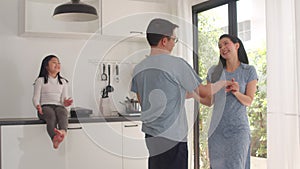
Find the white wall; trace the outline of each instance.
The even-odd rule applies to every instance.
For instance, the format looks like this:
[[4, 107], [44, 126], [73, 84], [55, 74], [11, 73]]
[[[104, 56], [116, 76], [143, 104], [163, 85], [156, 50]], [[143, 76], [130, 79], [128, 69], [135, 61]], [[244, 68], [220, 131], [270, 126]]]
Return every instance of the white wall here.
[[[61, 75], [67, 78], [71, 81], [70, 86], [70, 93], [73, 94], [72, 85], [73, 76], [75, 78], [74, 70], [76, 70], [76, 59], [81, 62], [79, 65], [85, 66], [80, 73], [84, 75], [94, 76], [97, 69], [97, 63], [92, 63], [91, 60], [99, 58], [104, 54], [112, 43], [113, 42], [107, 43], [107, 40], [96, 40], [93, 44], [97, 46], [91, 47], [88, 51], [85, 45], [87, 41], [83, 39], [51, 38], [25, 37], [18, 36], [18, 24], [19, 0], [0, 0], [0, 72], [1, 83], [0, 90], [0, 118], [36, 117], [36, 112], [32, 104], [33, 84], [34, 81], [38, 75], [42, 59], [49, 54], [56, 54], [60, 59], [62, 64]], [[87, 98], [84, 102], [76, 103], [75, 99], [75, 106], [90, 106], [95, 94], [93, 89], [89, 89], [85, 86], [80, 86], [75, 89], [79, 92], [83, 94], [82, 98]], [[136, 43], [134, 46], [132, 43], [118, 45], [118, 50], [110, 53], [115, 53], [118, 57], [126, 56], [130, 53], [138, 48]], [[86, 82], [89, 86], [91, 82]], [[97, 49], [97, 51], [92, 51], [93, 49]], [[100, 87], [94, 90], [100, 90]]]
[[193, 6], [194, 5], [204, 2], [209, 0], [190, 0], [190, 2]]
[[51, 53], [55, 53], [61, 58], [62, 66], [62, 76], [71, 77], [71, 71], [75, 62], [75, 58], [78, 54], [84, 42], [83, 40], [73, 40], [71, 43], [69, 40], [61, 39], [51, 39], [29, 38], [18, 37], [18, 0], [5, 0], [0, 2], [0, 39], [1, 47], [0, 54], [1, 64], [0, 68], [2, 81], [0, 90], [1, 96], [0, 104], [1, 108], [0, 117], [26, 117], [35, 116], [35, 112], [31, 101], [33, 88], [32, 84], [37, 76], [42, 58]]

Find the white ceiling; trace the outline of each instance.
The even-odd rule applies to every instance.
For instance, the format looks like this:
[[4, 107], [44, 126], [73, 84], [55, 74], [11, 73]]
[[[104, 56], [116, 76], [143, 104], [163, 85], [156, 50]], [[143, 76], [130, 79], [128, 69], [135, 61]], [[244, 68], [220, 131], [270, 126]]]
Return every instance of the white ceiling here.
[[[27, 1], [36, 2], [49, 3], [53, 3], [57, 4], [58, 3], [64, 3], [72, 1], [70, 0], [25, 0]], [[95, 2], [100, 0], [79, 0], [82, 2]]]

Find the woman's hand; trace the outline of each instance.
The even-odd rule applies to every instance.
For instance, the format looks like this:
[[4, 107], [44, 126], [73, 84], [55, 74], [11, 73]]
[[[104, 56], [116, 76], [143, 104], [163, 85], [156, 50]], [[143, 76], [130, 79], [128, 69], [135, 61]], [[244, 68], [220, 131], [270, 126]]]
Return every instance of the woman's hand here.
[[41, 105], [37, 105], [36, 108], [39, 114], [43, 115], [42, 109]]
[[72, 105], [73, 101], [73, 99], [71, 98], [66, 99], [65, 97], [64, 102], [64, 106], [67, 107], [71, 105]]
[[226, 85], [226, 92], [232, 92], [233, 94], [237, 92], [239, 92], [239, 86], [238, 81], [237, 83], [233, 77], [230, 82], [229, 80]]
[[234, 93], [239, 92], [239, 87], [240, 89], [238, 82], [237, 83], [233, 77], [231, 81], [232, 81], [231, 90], [231, 91], [234, 95]]

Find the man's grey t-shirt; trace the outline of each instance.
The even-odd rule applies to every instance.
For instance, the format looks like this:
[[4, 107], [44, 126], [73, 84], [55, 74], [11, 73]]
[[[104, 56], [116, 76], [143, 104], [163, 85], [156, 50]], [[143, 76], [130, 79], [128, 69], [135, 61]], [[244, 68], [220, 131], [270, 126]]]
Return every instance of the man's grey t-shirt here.
[[185, 101], [186, 92], [193, 92], [199, 85], [202, 81], [189, 64], [183, 59], [169, 55], [157, 55], [153, 56], [149, 56], [137, 65], [134, 70], [133, 75], [131, 91], [140, 94], [142, 111], [141, 119], [143, 123], [142, 127], [142, 131], [149, 135], [165, 137], [172, 140], [185, 142], [188, 130], [186, 114], [184, 105]]

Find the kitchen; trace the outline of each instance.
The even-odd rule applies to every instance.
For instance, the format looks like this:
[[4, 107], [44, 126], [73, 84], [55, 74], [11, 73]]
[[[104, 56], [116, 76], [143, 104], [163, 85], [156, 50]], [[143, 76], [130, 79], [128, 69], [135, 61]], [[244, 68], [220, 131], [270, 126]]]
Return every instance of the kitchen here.
[[[108, 169], [125, 168], [147, 168], [147, 152], [144, 141], [144, 135], [141, 131], [141, 123], [138, 115], [119, 116], [119, 114], [127, 115], [128, 102], [136, 102], [136, 97], [129, 90], [132, 67], [150, 53], [144, 34], [148, 22], [155, 17], [164, 17], [179, 21], [177, 17], [177, 4], [170, 1], [144, 0], [87, 0], [82, 2], [90, 3], [97, 9], [99, 18], [93, 21], [85, 22], [66, 22], [54, 20], [52, 16], [54, 8], [66, 0], [12, 0], [8, 1], [1, 1], [1, 63], [6, 63], [0, 68], [2, 72], [7, 72], [14, 77], [2, 83], [4, 86], [1, 90], [1, 108], [1, 168], [22, 168], [27, 169], [42, 168], [96, 168], [100, 166]], [[62, 66], [61, 75], [69, 80], [69, 92], [74, 100], [71, 110], [85, 108], [84, 112], [88, 110], [88, 117], [77, 118], [69, 117], [69, 135], [57, 151], [52, 149], [51, 142], [47, 136], [44, 122], [37, 119], [36, 111], [32, 104], [33, 84], [37, 76], [42, 58], [50, 54], [58, 55]], [[108, 97], [104, 97], [103, 92], [109, 85], [111, 92], [107, 93]], [[107, 78], [100, 78], [102, 74], [106, 74]], [[4, 79], [8, 76], [2, 73]]]
[[[52, 25], [34, 24], [39, 29], [25, 28], [25, 24], [23, 0], [1, 0], [0, 5], [1, 20], [0, 27], [1, 75], [2, 80], [1, 91], [1, 117], [4, 124], [11, 119], [21, 119], [16, 123], [21, 124], [25, 121], [33, 126], [43, 125], [36, 121], [31, 121], [32, 118], [36, 118], [36, 112], [32, 104], [33, 83], [38, 74], [38, 70], [42, 58], [51, 53], [55, 54], [60, 58], [62, 65], [62, 75], [70, 80], [70, 92], [74, 100], [74, 106], [88, 108], [93, 110], [93, 116], [97, 116], [102, 89], [107, 85], [107, 81], [102, 81], [99, 77], [103, 70], [103, 63], [106, 65], [111, 64], [114, 68], [116, 64], [120, 65], [120, 79], [118, 84], [113, 77], [112, 84], [117, 94], [119, 85], [123, 82], [121, 74], [127, 72], [122, 70], [122, 64], [137, 63], [141, 54], [147, 54], [147, 45], [143, 38], [135, 37], [128, 39], [116, 35], [116, 31], [112, 29], [104, 31], [88, 40], [101, 25], [113, 25], [114, 21], [122, 17], [135, 13], [144, 12], [149, 7], [149, 12], [153, 12], [149, 4], [144, 8], [136, 8], [125, 3], [114, 3], [108, 0], [98, 1], [99, 8], [103, 9], [101, 19], [88, 26], [73, 25], [67, 29], [57, 29]], [[290, 72], [290, 66], [285, 66], [283, 72], [277, 69], [279, 64], [294, 65], [287, 60], [282, 61], [283, 55], [287, 58], [296, 55], [288, 44], [297, 44], [293, 49], [299, 49], [299, 38], [285, 36], [284, 32], [293, 32], [292, 36], [299, 32], [295, 27], [300, 25], [298, 20], [293, 22], [289, 19], [299, 15], [294, 14], [292, 9], [299, 9], [299, 3], [293, 0], [279, 1], [267, 0], [267, 11], [266, 15], [268, 20], [268, 53], [272, 54], [272, 59], [268, 59], [268, 71], [273, 73], [268, 74], [268, 90], [281, 92], [268, 92], [268, 112], [270, 112], [268, 122], [268, 135], [269, 147], [268, 166], [273, 169], [278, 168], [297, 168], [298, 163], [291, 167], [285, 167], [289, 161], [297, 162], [299, 155], [299, 147], [295, 138], [299, 139], [296, 134], [287, 134], [277, 128], [284, 126], [290, 131], [296, 128], [289, 122], [294, 120], [289, 118], [284, 122], [280, 121], [282, 114], [276, 112], [297, 112], [291, 102], [287, 102], [292, 97], [298, 96], [286, 82], [281, 87], [275, 84], [283, 84], [278, 78], [278, 74], [287, 79], [282, 82], [295, 81]], [[80, 164], [80, 159], [89, 159], [93, 161], [99, 160], [100, 165], [105, 164], [110, 165], [116, 161], [112, 168], [123, 168], [127, 161], [119, 156], [117, 157], [110, 153], [103, 155], [98, 154], [87, 157], [76, 156], [81, 150], [65, 156], [65, 151], [72, 145], [66, 145], [65, 150], [53, 151], [52, 161], [58, 161], [64, 166], [73, 167]], [[161, 2], [169, 4], [157, 9], [167, 10], [169, 14], [186, 18], [190, 18], [180, 10], [189, 11], [190, 7], [180, 0], [176, 3], [165, 0]], [[122, 147], [122, 134], [117, 134], [112, 138], [118, 143], [113, 143], [117, 153], [121, 154], [125, 151]], [[107, 129], [121, 133], [124, 121], [118, 121], [112, 125], [103, 127], [95, 127], [99, 129]], [[31, 131], [14, 128], [15, 132], [19, 134], [26, 134], [44, 132], [44, 128], [40, 126]], [[12, 165], [16, 168], [27, 168], [28, 163], [17, 162], [13, 155], [14, 159], [8, 165]], [[7, 151], [17, 154], [31, 144], [31, 140], [22, 142], [18, 151]], [[282, 145], [286, 143], [287, 136], [294, 138], [289, 140], [298, 148], [289, 147], [284, 149]], [[18, 154], [19, 160], [26, 161], [34, 160], [33, 164], [38, 163], [28, 155]], [[48, 144], [47, 135], [39, 135], [40, 142]], [[155, 3], [159, 4], [159, 0], [140, 0], [143, 4]], [[87, 143], [91, 139], [74, 142], [75, 147]], [[112, 97], [120, 97], [124, 102], [127, 96], [132, 99], [132, 95], [121, 94]], [[139, 123], [138, 117], [130, 117], [126, 122], [135, 121], [134, 126]], [[33, 155], [41, 153], [38, 148], [32, 150]], [[88, 124], [86, 130], [93, 132], [94, 128]], [[138, 0], [126, 0], [127, 2], [140, 4]], [[85, 154], [90, 154], [93, 146], [88, 147]], [[72, 121], [72, 127], [78, 128], [76, 120]], [[288, 155], [286, 162], [282, 162], [283, 154]], [[116, 118], [107, 118], [109, 122], [115, 122]], [[282, 41], [287, 42], [285, 47], [278, 43]], [[33, 17], [42, 20], [41, 15], [34, 15]], [[192, 64], [192, 56], [185, 58]], [[58, 3], [63, 3], [63, 0], [52, 0]], [[204, 2], [201, 0], [195, 1], [190, 4]], [[182, 49], [177, 49], [174, 54], [180, 53]], [[106, 119], [95, 119], [97, 123]], [[36, 4], [39, 0], [29, 0]], [[19, 144], [20, 140], [16, 139], [15, 144]], [[46, 0], [44, 4], [49, 4], [50, 0]], [[139, 138], [142, 136], [135, 133], [134, 135]], [[141, 164], [145, 164], [145, 160], [140, 160]], [[125, 109], [120, 104], [118, 109]], [[129, 83], [125, 82], [127, 87], [121, 86], [127, 89]], [[70, 135], [68, 139], [76, 140]], [[51, 149], [42, 151], [49, 153]], [[3, 151], [0, 158], [4, 158]], [[73, 158], [72, 162], [65, 162]], [[292, 27], [283, 27], [290, 24]], [[295, 116], [282, 116], [286, 118]], [[194, 109], [191, 105], [188, 109]], [[75, 160], [79, 163], [71, 163]], [[72, 28], [72, 33], [68, 30]], [[115, 69], [111, 71], [115, 74]], [[6, 134], [2, 131], [1, 135]], [[191, 42], [187, 44], [192, 46]], [[3, 169], [3, 160], [1, 164]], [[292, 5], [296, 4], [296, 8]]]

